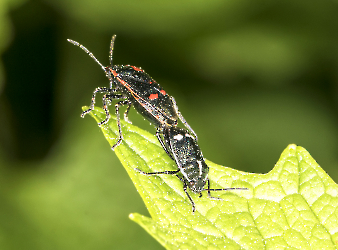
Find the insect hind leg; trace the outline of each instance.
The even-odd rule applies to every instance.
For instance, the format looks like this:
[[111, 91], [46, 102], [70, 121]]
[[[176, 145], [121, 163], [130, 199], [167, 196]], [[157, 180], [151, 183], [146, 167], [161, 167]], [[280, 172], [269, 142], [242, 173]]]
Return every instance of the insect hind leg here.
[[161, 133], [163, 136], [163, 127], [159, 127], [156, 132], [156, 136], [162, 147], [170, 158], [175, 161], [175, 160], [171, 152], [169, 147], [165, 141], [164, 142], [161, 136]]
[[173, 104], [175, 110], [178, 115], [179, 118], [185, 126], [192, 134], [195, 138], [196, 142], [198, 139], [197, 135], [188, 123], [180, 112], [177, 105], [175, 100], [174, 97], [171, 96], [170, 98]]

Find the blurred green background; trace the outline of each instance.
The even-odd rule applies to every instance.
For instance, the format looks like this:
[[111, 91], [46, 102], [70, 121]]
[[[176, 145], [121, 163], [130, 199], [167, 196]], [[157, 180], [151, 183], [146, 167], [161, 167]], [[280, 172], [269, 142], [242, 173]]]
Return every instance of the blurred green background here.
[[[108, 57], [111, 35], [117, 34], [114, 53], [114, 63], [140, 66], [163, 86], [167, 92], [175, 97], [181, 112], [199, 136], [199, 143], [206, 158], [216, 163], [240, 170], [264, 174], [272, 169], [285, 147], [292, 142], [305, 147], [334, 180], [338, 180], [337, 136], [338, 98], [338, 1], [293, 1], [193, 0], [165, 1], [39, 0], [1, 0], [0, 5], [0, 147], [0, 249], [161, 249], [160, 245], [127, 217], [130, 212], [138, 212], [147, 215], [147, 211], [126, 173], [92, 118], [80, 119], [81, 107], [90, 104], [92, 92], [97, 86], [108, 86], [108, 81], [99, 66], [80, 49], [68, 43], [65, 39], [70, 38], [84, 44], [105, 66], [109, 62]], [[155, 134], [155, 129], [132, 109], [130, 116], [133, 123]]]

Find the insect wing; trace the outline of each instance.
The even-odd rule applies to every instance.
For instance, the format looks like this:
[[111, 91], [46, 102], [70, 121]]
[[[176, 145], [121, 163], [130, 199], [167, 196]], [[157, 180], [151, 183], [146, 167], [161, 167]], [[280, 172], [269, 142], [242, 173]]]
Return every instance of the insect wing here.
[[[117, 79], [126, 90], [126, 95], [128, 95], [133, 99], [140, 104], [142, 108], [146, 109], [147, 113], [152, 115], [158, 122], [167, 121], [174, 125], [177, 121], [177, 114], [169, 95], [165, 91], [161, 86], [146, 73], [142, 70], [137, 71], [129, 66], [130, 69], [120, 74], [116, 74]], [[135, 104], [135, 108], [138, 109], [136, 106]]]

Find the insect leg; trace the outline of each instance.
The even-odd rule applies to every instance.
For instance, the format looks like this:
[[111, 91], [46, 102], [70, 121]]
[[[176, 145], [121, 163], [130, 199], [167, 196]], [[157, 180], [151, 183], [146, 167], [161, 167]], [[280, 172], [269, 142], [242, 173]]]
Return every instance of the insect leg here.
[[192, 133], [196, 140], [197, 142], [198, 138], [197, 135], [194, 131], [190, 126], [183, 116], [180, 112], [177, 105], [175, 100], [174, 97], [171, 96], [170, 98], [173, 104], [175, 110], [179, 117], [179, 118], [188, 130]]
[[162, 147], [170, 158], [175, 161], [175, 160], [171, 153], [170, 152], [169, 154], [170, 150], [168, 147], [167, 143], [164, 142], [161, 136], [161, 133], [163, 136], [163, 127], [159, 127], [158, 129], [157, 127], [156, 136], [158, 139]]
[[163, 174], [174, 175], [180, 172], [180, 170], [167, 171], [157, 172], [145, 172], [137, 168], [134, 169], [144, 175], [156, 175]]
[[[102, 99], [103, 104], [103, 108], [106, 114], [106, 119], [97, 124], [100, 126], [107, 123], [109, 121], [110, 117], [110, 115], [108, 107], [111, 103], [111, 100], [114, 99], [118, 99], [123, 98], [123, 95], [119, 94], [118, 94], [108, 93], [110, 94], [105, 94]], [[113, 92], [115, 92], [114, 90]]]
[[208, 198], [220, 200], [222, 199], [217, 197], [212, 197], [210, 191], [221, 191], [236, 190], [248, 190], [248, 188], [230, 188], [214, 189], [210, 189], [210, 181], [208, 178], [208, 189], [204, 189], [201, 191], [208, 191]]
[[128, 114], [132, 104], [130, 103], [124, 113], [124, 120], [131, 124], [133, 123], [128, 119]]
[[[218, 200], [223, 200], [221, 198], [217, 197], [212, 197], [210, 191], [211, 191], [210, 188], [210, 180], [209, 179], [207, 180], [208, 184], [208, 190], [207, 188], [208, 192], [208, 198]], [[214, 189], [213, 191], [215, 191]]]
[[180, 178], [177, 174], [181, 171], [179, 170], [171, 171], [153, 172], [145, 172], [137, 168], [134, 169], [144, 175], [153, 175], [166, 174], [173, 175], [175, 174], [183, 183], [183, 189], [190, 201], [192, 205], [193, 211], [194, 213], [195, 211], [195, 204], [193, 200], [189, 194], [187, 190], [187, 184], [181, 176]]
[[188, 188], [186, 181], [185, 183], [184, 179], [178, 176], [177, 176], [183, 183], [183, 189], [190, 201], [192, 205], [192, 207], [193, 213], [194, 213], [196, 209], [195, 208], [195, 204], [193, 200], [189, 194], [187, 190], [187, 186]]
[[109, 91], [109, 89], [105, 87], [99, 87], [95, 89], [93, 93], [91, 103], [90, 108], [82, 112], [81, 116], [82, 118], [87, 114], [91, 112], [93, 109], [94, 111], [94, 107], [96, 95], [98, 93], [108, 93]]
[[127, 105], [131, 105], [131, 102], [129, 100], [125, 100], [123, 101], [119, 101], [119, 102], [115, 104], [116, 118], [119, 131], [119, 138], [117, 142], [113, 145], [111, 149], [113, 150], [119, 145], [120, 145], [123, 139], [122, 130], [121, 131], [120, 117], [119, 110], [120, 106]]

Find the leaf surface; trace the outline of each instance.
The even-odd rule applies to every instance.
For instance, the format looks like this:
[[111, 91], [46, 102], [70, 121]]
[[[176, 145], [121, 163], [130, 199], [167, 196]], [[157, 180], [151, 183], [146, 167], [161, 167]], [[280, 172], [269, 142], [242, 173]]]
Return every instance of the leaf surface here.
[[[338, 186], [315, 161], [304, 148], [291, 144], [285, 149], [275, 167], [268, 174], [255, 174], [242, 172], [206, 161], [210, 169], [209, 177], [211, 182], [211, 188], [244, 187], [250, 190], [242, 190], [213, 192], [213, 196], [221, 197], [222, 200], [209, 200], [205, 193], [201, 199], [197, 194], [189, 192], [196, 205], [196, 213], [192, 212], [191, 204], [184, 192], [182, 182], [173, 175], [144, 176], [133, 169], [138, 168], [147, 172], [151, 172], [177, 169], [176, 165], [166, 154], [158, 142], [156, 137], [148, 132], [122, 121], [123, 142], [116, 148], [115, 152], [128, 173], [149, 211], [151, 218], [135, 213], [129, 217], [141, 226], [167, 249], [308, 249], [337, 249], [338, 235], [338, 200], [337, 196]], [[101, 127], [103, 133], [111, 146], [115, 144], [118, 133], [116, 120], [112, 118], [107, 125]], [[105, 118], [104, 110], [96, 108], [91, 114], [98, 123]]]

